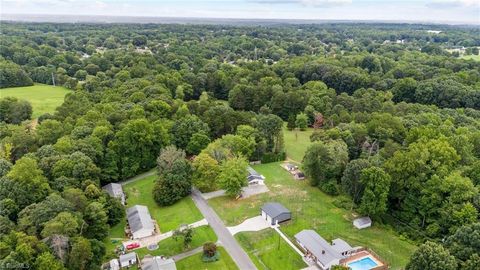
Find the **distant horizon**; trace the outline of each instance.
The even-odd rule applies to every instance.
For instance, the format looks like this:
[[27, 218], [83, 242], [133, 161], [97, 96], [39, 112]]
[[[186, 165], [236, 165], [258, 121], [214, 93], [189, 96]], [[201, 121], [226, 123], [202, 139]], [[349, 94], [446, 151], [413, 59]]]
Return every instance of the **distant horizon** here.
[[[252, 22], [276, 23], [295, 24], [318, 24], [334, 22], [335, 23], [372, 23], [395, 24], [439, 25], [462, 26], [480, 26], [480, 22], [456, 21], [439, 21], [417, 20], [402, 20], [370, 19], [324, 19], [294, 18], [250, 18], [206, 17], [193, 17], [171, 16], [112, 15], [104, 15], [100, 14], [96, 15], [82, 14], [49, 14], [27, 13], [0, 13], [0, 21], [9, 22], [56, 23], [117, 23], [160, 24], [164, 23], [168, 24], [179, 23], [205, 23], [209, 24], [221, 22], [241, 22], [245, 23]], [[26, 18], [21, 17], [26, 16]]]
[[257, 20], [301, 20], [370, 21], [431, 23], [480, 25], [480, 1], [476, 0], [400, 0], [396, 1], [374, 0], [1, 0], [1, 16], [7, 16], [11, 14], [22, 14], [26, 16], [80, 16], [85, 16], [159, 18], [216, 19]]

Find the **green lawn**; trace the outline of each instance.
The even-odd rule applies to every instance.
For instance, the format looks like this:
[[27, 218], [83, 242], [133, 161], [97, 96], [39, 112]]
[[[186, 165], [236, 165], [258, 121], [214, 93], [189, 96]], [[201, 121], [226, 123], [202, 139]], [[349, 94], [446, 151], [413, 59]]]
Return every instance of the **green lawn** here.
[[127, 195], [127, 207], [138, 204], [147, 206], [151, 215], [157, 222], [160, 228], [161, 232], [165, 232], [173, 230], [184, 224], [189, 224], [203, 219], [203, 217], [194, 204], [192, 199], [189, 196], [183, 199], [171, 206], [165, 207], [159, 207], [153, 199], [152, 192], [155, 180], [157, 176], [155, 174], [136, 181], [129, 183], [124, 186], [124, 190]]
[[241, 244], [257, 267], [259, 269], [283, 269], [287, 270], [292, 269], [301, 269], [308, 266], [303, 261], [301, 256], [297, 253], [281, 238], [279, 234], [272, 229], [266, 229], [259, 232], [243, 232], [236, 235], [236, 238]]
[[215, 242], [217, 241], [217, 237], [213, 230], [208, 225], [195, 228], [192, 242], [189, 249], [183, 249], [183, 244], [182, 239], [178, 239], [178, 241], [176, 241], [171, 237], [163, 240], [158, 243], [159, 247], [157, 250], [149, 250], [146, 248], [136, 249], [135, 251], [142, 259], [145, 255], [149, 254], [153, 256], [158, 256], [162, 255], [167, 256], [171, 256], [182, 253], [195, 248], [202, 246], [206, 242], [210, 241]]
[[217, 250], [220, 255], [220, 259], [215, 262], [202, 262], [202, 253], [190, 256], [177, 262], [176, 266], [178, 270], [189, 270], [193, 269], [204, 270], [234, 270], [238, 269], [237, 267], [229, 255], [223, 247], [218, 247]]
[[[270, 201], [279, 201], [292, 211], [292, 220], [281, 226], [281, 230], [292, 239], [295, 234], [304, 229], [313, 229], [329, 241], [335, 238], [342, 238], [354, 246], [365, 246], [372, 249], [391, 265], [393, 269], [401, 269], [405, 267], [410, 255], [415, 249], [414, 245], [404, 240], [388, 227], [376, 224], [371, 228], [363, 230], [355, 230], [351, 222], [354, 217], [351, 212], [337, 207], [333, 204], [335, 198], [325, 194], [315, 187], [309, 186], [307, 181], [297, 181], [286, 171], [280, 167], [280, 163], [272, 163], [254, 166], [256, 170], [266, 177], [266, 182], [271, 192], [236, 201], [226, 197], [220, 197], [209, 200], [210, 204], [228, 225], [237, 225], [247, 218], [259, 215], [259, 210], [263, 203]], [[251, 243], [243, 246], [250, 253], [257, 249], [264, 250], [270, 245], [269, 236], [259, 234], [258, 239], [242, 241], [242, 243]], [[269, 255], [263, 255], [262, 260], [274, 254]]]
[[71, 91], [61, 86], [55, 87], [51, 85], [36, 84], [32, 86], [22, 87], [16, 87], [0, 89], [0, 98], [11, 96], [26, 100], [30, 102], [32, 106], [33, 110], [32, 118], [36, 118], [45, 113], [53, 113], [56, 107], [60, 106], [63, 103], [65, 95]]
[[310, 140], [310, 136], [313, 132], [313, 128], [309, 128], [305, 131], [293, 130], [291, 131], [287, 130], [285, 125], [284, 130], [284, 140], [285, 148], [287, 155], [286, 157], [299, 163], [302, 161], [304, 154], [311, 143]]
[[478, 61], [480, 61], [480, 55], [465, 55], [461, 56], [461, 58], [467, 60], [472, 59]]
[[[157, 222], [162, 233], [176, 229], [183, 224], [189, 224], [203, 219], [203, 217], [194, 204], [191, 198], [187, 197], [183, 199], [171, 206], [165, 207], [158, 206], [153, 199], [152, 191], [156, 175], [152, 175], [124, 185], [124, 191], [127, 195], [127, 207], [139, 204], [147, 206], [151, 215]], [[112, 255], [116, 246], [121, 245], [122, 240], [125, 240], [124, 230], [126, 223], [126, 217], [118, 224], [110, 228], [109, 235], [104, 241], [107, 251], [107, 258]], [[211, 240], [211, 237], [204, 237], [206, 228], [198, 229], [199, 237], [199, 241], [202, 239]], [[116, 239], [120, 239], [119, 243], [113, 243], [111, 242]]]

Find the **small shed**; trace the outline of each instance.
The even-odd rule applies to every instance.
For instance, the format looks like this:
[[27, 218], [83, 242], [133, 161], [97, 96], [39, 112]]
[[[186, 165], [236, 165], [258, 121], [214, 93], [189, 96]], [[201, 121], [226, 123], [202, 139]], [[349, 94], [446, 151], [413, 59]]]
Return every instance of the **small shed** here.
[[119, 256], [120, 266], [121, 268], [128, 267], [132, 265], [136, 265], [137, 263], [137, 256], [135, 252], [130, 252], [132, 253], [127, 253]]
[[123, 191], [122, 185], [117, 183], [110, 183], [106, 185], [101, 188], [105, 191], [112, 197], [120, 199], [122, 205], [125, 205], [126, 197]]
[[372, 224], [372, 220], [368, 217], [362, 217], [357, 219], [356, 218], [353, 222], [353, 225], [358, 229], [362, 229], [366, 228], [371, 227]]
[[266, 221], [272, 225], [274, 225], [287, 221], [291, 219], [291, 212], [281, 204], [279, 203], [273, 202], [272, 202], [264, 204], [261, 208], [261, 215]]

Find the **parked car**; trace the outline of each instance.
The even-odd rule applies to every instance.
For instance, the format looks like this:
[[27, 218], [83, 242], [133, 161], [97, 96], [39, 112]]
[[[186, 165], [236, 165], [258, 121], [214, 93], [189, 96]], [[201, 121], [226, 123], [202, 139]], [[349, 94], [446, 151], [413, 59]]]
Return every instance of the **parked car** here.
[[129, 244], [126, 246], [127, 250], [134, 249], [140, 247], [140, 244], [138, 243], [133, 243]]

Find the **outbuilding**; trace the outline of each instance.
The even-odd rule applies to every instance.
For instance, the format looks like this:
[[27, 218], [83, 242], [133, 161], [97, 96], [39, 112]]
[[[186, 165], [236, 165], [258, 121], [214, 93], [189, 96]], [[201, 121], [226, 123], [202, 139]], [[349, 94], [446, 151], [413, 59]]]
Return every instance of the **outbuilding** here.
[[125, 205], [126, 197], [123, 191], [122, 185], [117, 183], [110, 183], [102, 187], [103, 190], [107, 192], [110, 196], [118, 199], [121, 201], [122, 205]]
[[119, 261], [118, 259], [113, 259], [109, 261], [108, 269], [111, 270], [120, 270], [120, 266]]
[[121, 255], [120, 255], [119, 259], [121, 268], [132, 266], [137, 264], [137, 256], [135, 252], [130, 252], [132, 253], [128, 253]]
[[136, 205], [127, 209], [127, 216], [128, 224], [130, 228], [130, 232], [133, 239], [137, 239], [150, 236], [155, 233], [155, 224], [150, 215], [147, 207], [142, 205]]
[[291, 219], [291, 212], [281, 204], [279, 203], [273, 202], [272, 202], [264, 204], [261, 208], [261, 215], [269, 224], [274, 225], [287, 221]]
[[371, 227], [372, 224], [372, 220], [368, 217], [362, 217], [357, 219], [356, 218], [353, 222], [353, 225], [358, 229], [362, 229], [366, 228]]

